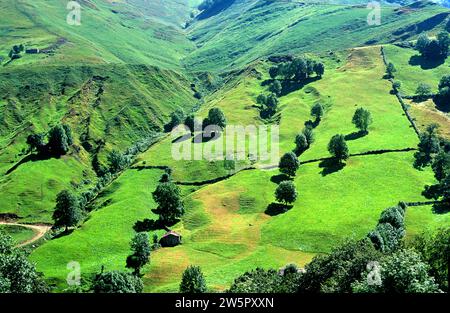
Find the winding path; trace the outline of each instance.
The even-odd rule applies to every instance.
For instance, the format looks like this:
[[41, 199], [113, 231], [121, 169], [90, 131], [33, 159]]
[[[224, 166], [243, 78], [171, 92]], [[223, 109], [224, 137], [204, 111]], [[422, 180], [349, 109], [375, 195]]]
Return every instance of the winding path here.
[[17, 245], [17, 247], [20, 247], [25, 246], [34, 242], [38, 240], [44, 236], [46, 232], [50, 230], [52, 226], [44, 225], [39, 225], [23, 224], [11, 222], [0, 221], [0, 225], [18, 226], [28, 228], [34, 231], [35, 235], [30, 239], [23, 242]]

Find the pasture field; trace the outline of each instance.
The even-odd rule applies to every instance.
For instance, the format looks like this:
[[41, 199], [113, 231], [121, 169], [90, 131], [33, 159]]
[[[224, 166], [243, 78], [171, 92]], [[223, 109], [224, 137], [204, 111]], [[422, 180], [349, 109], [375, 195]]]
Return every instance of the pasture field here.
[[5, 232], [12, 237], [13, 240], [15, 244], [19, 244], [26, 241], [30, 239], [35, 235], [34, 231], [28, 228], [19, 226], [9, 225], [1, 225], [0, 223], [0, 231], [4, 231]]

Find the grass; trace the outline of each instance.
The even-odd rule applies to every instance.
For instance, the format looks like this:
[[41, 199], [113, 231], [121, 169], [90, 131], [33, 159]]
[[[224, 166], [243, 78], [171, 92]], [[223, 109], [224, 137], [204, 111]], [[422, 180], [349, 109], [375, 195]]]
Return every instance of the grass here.
[[44, 272], [46, 277], [57, 286], [58, 290], [66, 288], [65, 278], [68, 273], [67, 264], [72, 261], [76, 261], [80, 263], [83, 277], [99, 272], [103, 264], [106, 270], [124, 269], [126, 258], [130, 251], [129, 244], [134, 233], [133, 226], [136, 221], [156, 217], [150, 210], [156, 207], [151, 196], [163, 171], [159, 170], [152, 170], [142, 171], [130, 170], [125, 173], [109, 187], [105, 191], [97, 201], [97, 209], [91, 213], [89, 219], [79, 228], [69, 235], [51, 240], [34, 251], [31, 256], [31, 260], [36, 262], [38, 270]]
[[10, 225], [0, 225], [0, 231], [4, 231], [5, 232], [10, 236], [12, 237], [13, 241], [17, 244], [19, 244], [26, 241], [30, 239], [35, 235], [34, 231], [28, 228], [20, 226]]

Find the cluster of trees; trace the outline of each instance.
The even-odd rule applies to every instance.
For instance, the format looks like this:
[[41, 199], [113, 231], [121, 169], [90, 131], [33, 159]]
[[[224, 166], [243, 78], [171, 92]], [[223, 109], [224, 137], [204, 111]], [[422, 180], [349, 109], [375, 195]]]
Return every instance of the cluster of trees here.
[[295, 153], [291, 152], [287, 152], [280, 158], [279, 165], [279, 169], [282, 174], [287, 175], [289, 179], [281, 181], [275, 191], [275, 197], [278, 202], [282, 202], [286, 205], [292, 203], [297, 199], [298, 195], [294, 182], [290, 179], [295, 176], [297, 171], [300, 167], [300, 163]]
[[314, 136], [313, 129], [311, 125], [307, 125], [302, 131], [302, 132], [297, 135], [295, 139], [295, 147], [294, 152], [298, 155], [302, 154], [304, 152], [308, 149], [309, 149], [312, 144], [315, 141]]
[[[327, 254], [318, 255], [301, 271], [290, 265], [287, 271], [283, 271], [257, 269], [246, 273], [236, 278], [229, 291], [234, 292], [262, 292], [339, 293], [420, 293], [448, 291], [448, 257], [450, 250], [450, 227], [445, 227], [434, 233], [421, 235], [411, 243], [406, 244], [399, 238], [394, 239], [389, 235], [384, 237], [388, 240], [393, 239], [395, 244], [387, 244], [391, 249], [382, 249], [377, 240], [373, 242], [370, 235], [360, 240], [348, 240]], [[380, 217], [379, 224], [402, 225], [403, 221], [402, 213], [397, 210], [404, 210], [400, 204], [399, 207], [386, 209]]]
[[261, 268], [257, 268], [254, 270], [249, 271], [236, 278], [227, 292], [232, 293], [296, 293], [302, 272], [295, 264], [287, 264], [285, 267], [278, 271], [274, 269], [270, 269], [266, 270]]
[[446, 58], [448, 55], [450, 44], [450, 40], [448, 32], [443, 31], [438, 34], [436, 39], [430, 39], [425, 33], [419, 36], [415, 46], [416, 50], [420, 52], [422, 56], [428, 59], [437, 59]]
[[203, 131], [207, 126], [217, 126], [219, 131], [224, 129], [227, 125], [227, 121], [225, 116], [223, 112], [220, 108], [213, 108], [208, 111], [208, 115], [203, 121], [199, 121], [191, 114], [186, 116], [182, 110], [178, 110], [172, 113], [170, 122], [165, 126], [165, 131], [171, 131], [175, 127], [181, 124], [183, 124], [189, 128], [192, 135], [197, 128], [197, 125], [200, 124]]
[[43, 133], [34, 134], [30, 134], [27, 138], [27, 143], [29, 147], [29, 152], [36, 152], [39, 154], [47, 154], [54, 155], [58, 156], [67, 154], [71, 145], [73, 144], [73, 138], [71, 129], [69, 125], [63, 124], [59, 124], [50, 129], [47, 135]]
[[280, 76], [285, 80], [293, 80], [299, 82], [303, 81], [308, 78], [315, 73], [319, 77], [323, 76], [325, 69], [324, 64], [313, 60], [308, 58], [301, 58], [296, 58], [290, 62], [283, 63], [277, 66], [272, 67], [269, 69], [269, 73], [272, 79], [275, 79]]
[[8, 55], [11, 60], [13, 60], [21, 58], [21, 53], [24, 52], [25, 48], [23, 44], [19, 44], [21, 45], [14, 45], [10, 51]]
[[387, 209], [383, 211], [377, 225], [375, 229], [368, 234], [368, 237], [372, 242], [375, 248], [380, 251], [385, 252], [391, 252], [397, 249], [405, 233], [404, 222], [404, 217], [406, 206], [403, 204], [399, 204], [398, 206], [392, 207]]
[[36, 271], [35, 266], [28, 261], [26, 254], [22, 250], [15, 248], [12, 238], [1, 230], [0, 231], [0, 293], [45, 293], [50, 291], [44, 280], [42, 275]]

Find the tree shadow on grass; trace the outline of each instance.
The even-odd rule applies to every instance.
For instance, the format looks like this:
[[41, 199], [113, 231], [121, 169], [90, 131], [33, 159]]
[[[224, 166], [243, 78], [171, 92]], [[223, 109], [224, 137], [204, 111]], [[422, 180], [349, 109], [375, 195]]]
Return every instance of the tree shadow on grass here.
[[333, 158], [329, 158], [331, 159], [327, 159], [320, 162], [319, 165], [320, 168], [323, 168], [322, 173], [321, 171], [322, 176], [326, 176], [333, 173], [337, 172], [341, 170], [345, 167], [345, 163], [340, 162]]
[[271, 177], [270, 181], [276, 184], [280, 184], [282, 181], [291, 180], [292, 180], [292, 178], [285, 174], [279, 174]]
[[210, 141], [214, 141], [219, 139], [220, 137], [221, 139], [222, 133], [220, 132], [214, 132], [210, 134], [210, 137], [204, 136], [204, 133], [201, 133], [197, 135], [192, 138], [192, 143], [206, 143]]
[[310, 77], [306, 79], [300, 81], [292, 80], [281, 80], [282, 88], [282, 90], [279, 97], [287, 95], [293, 92], [301, 89], [308, 84], [321, 79], [321, 77], [317, 76], [313, 76], [315, 77]]
[[354, 132], [350, 134], [349, 134], [344, 137], [346, 141], [356, 140], [360, 138], [365, 137], [368, 133], [365, 131], [357, 131], [359, 132]]
[[285, 213], [291, 209], [292, 209], [293, 206], [291, 205], [287, 205], [279, 203], [270, 203], [265, 211], [266, 214], [270, 216], [276, 216]]
[[61, 156], [56, 155], [52, 155], [48, 153], [42, 153], [38, 154], [30, 154], [26, 156], [9, 169], [6, 171], [5, 175], [7, 175], [13, 172], [14, 171], [21, 165], [28, 162], [33, 162], [45, 160], [49, 159], [53, 157], [58, 159]]
[[186, 141], [190, 139], [191, 139], [192, 135], [188, 133], [189, 134], [186, 134], [182, 135], [177, 138], [172, 140], [172, 143], [178, 143]]
[[68, 229], [61, 232], [55, 235], [50, 239], [53, 239], [51, 240], [56, 239], [67, 236], [71, 234], [72, 234], [75, 229], [73, 227], [72, 229]]
[[413, 66], [419, 66], [424, 70], [432, 69], [437, 67], [441, 65], [445, 62], [445, 58], [429, 59], [424, 57], [420, 55], [415, 55], [410, 57], [409, 64]]

